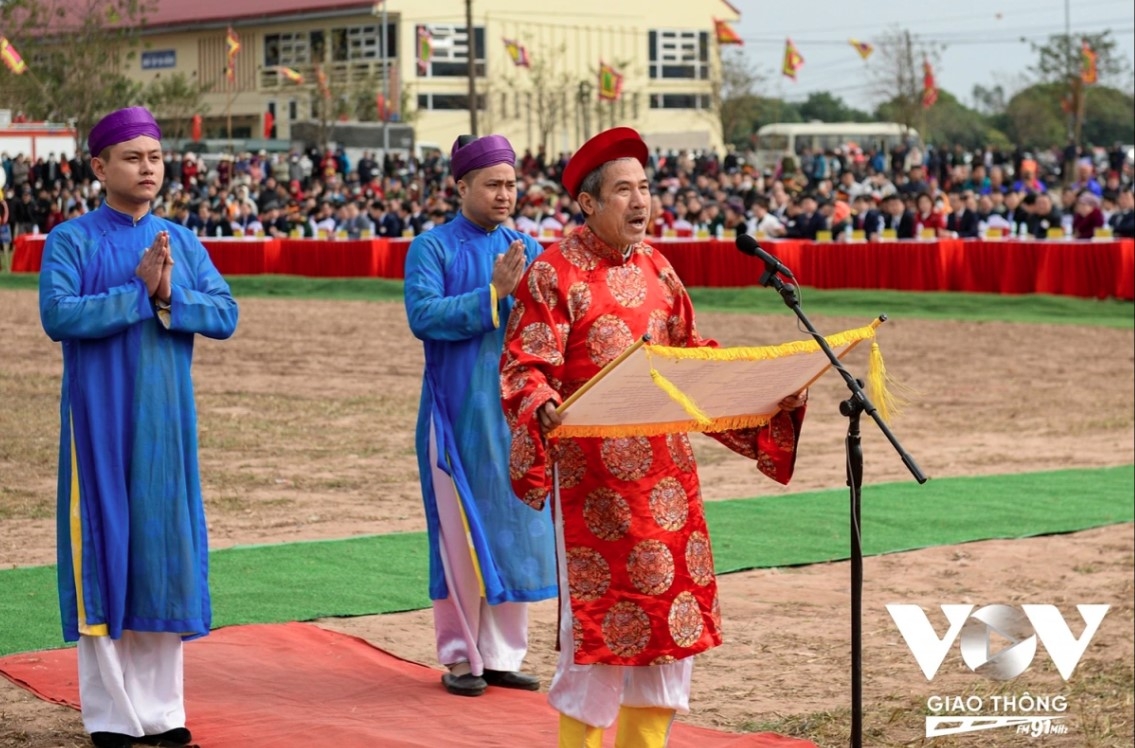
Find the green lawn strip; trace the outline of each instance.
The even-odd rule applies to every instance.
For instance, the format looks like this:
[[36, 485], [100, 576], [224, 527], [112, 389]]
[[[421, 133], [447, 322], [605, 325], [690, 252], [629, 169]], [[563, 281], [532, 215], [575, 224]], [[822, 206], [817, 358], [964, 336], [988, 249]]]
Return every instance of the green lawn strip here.
[[[863, 549], [869, 555], [994, 538], [1016, 538], [1075, 531], [1103, 525], [1135, 521], [1135, 466], [933, 480], [921, 486], [912, 481], [863, 487]], [[211, 585], [216, 626], [390, 613], [428, 607], [428, 557], [425, 533], [402, 533], [333, 540], [231, 548], [211, 553]], [[771, 497], [711, 502], [706, 505], [718, 573], [826, 562], [849, 557], [848, 494], [842, 489]], [[0, 655], [61, 646], [54, 565], [0, 570]]]

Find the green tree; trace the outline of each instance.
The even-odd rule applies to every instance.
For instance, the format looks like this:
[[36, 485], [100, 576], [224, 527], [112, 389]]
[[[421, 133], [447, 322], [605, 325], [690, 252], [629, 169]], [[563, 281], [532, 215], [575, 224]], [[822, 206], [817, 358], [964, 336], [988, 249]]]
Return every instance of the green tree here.
[[923, 86], [923, 62], [928, 61], [937, 70], [942, 45], [921, 41], [907, 30], [899, 28], [893, 28], [882, 33], [875, 43], [875, 61], [871, 66], [871, 89], [881, 111], [885, 105], [890, 120], [912, 128], [921, 129], [924, 110], [922, 106]]
[[146, 14], [155, 7], [155, 0], [9, 0], [0, 5], [0, 27], [18, 49], [29, 67], [23, 75], [14, 76], [5, 67], [0, 78], [0, 93], [11, 107], [20, 109], [33, 118], [73, 123], [77, 133], [77, 146], [81, 147], [91, 127], [108, 111], [141, 102], [142, 87], [122, 74], [123, 68], [134, 60]]
[[1039, 148], [1050, 147], [1063, 141], [1066, 135], [1066, 128], [1061, 108], [1061, 94], [1065, 91], [1063, 82], [1035, 84], [1017, 93], [1008, 102], [1005, 113], [1009, 137], [1014, 143], [1027, 148]]
[[[944, 149], [958, 145], [972, 149], [980, 148], [988, 144], [1008, 147], [1010, 142], [1006, 135], [991, 124], [990, 119], [982, 116], [979, 112], [967, 107], [948, 91], [940, 90], [935, 105], [925, 112], [924, 117], [922, 136], [925, 142], [934, 144]], [[885, 115], [888, 111], [885, 106], [880, 108], [880, 113]]]
[[798, 105], [799, 111], [804, 120], [818, 120], [822, 122], [869, 122], [872, 118], [869, 113], [848, 106], [841, 98], [826, 91], [812, 92], [802, 104]]
[[754, 130], [760, 111], [760, 100], [756, 93], [765, 77], [753, 67], [751, 61], [738, 48], [721, 51], [720, 60], [720, 77], [712, 80], [711, 103], [710, 113], [719, 125], [723, 143], [744, 144]]
[[1096, 34], [1071, 35], [1059, 34], [1051, 35], [1045, 44], [1032, 44], [1033, 51], [1038, 55], [1037, 63], [1029, 69], [1041, 83], [1055, 84], [1057, 98], [1064, 103], [1067, 137], [1078, 144], [1082, 143], [1088, 93], [1093, 86], [1083, 80], [1084, 66], [1083, 45], [1087, 44], [1096, 56], [1096, 70], [1098, 77], [1098, 84], [1119, 83], [1121, 77], [1129, 77], [1130, 69], [1122, 55], [1117, 50], [1116, 43], [1111, 37], [1109, 30]]
[[163, 131], [163, 136], [177, 140], [187, 137], [193, 114], [206, 115], [209, 107], [203, 103], [204, 90], [185, 73], [179, 72], [168, 76], [155, 78], [142, 92], [141, 97], [144, 104], [149, 107], [156, 117], [166, 122], [166, 127]]
[[1100, 86], [1090, 88], [1087, 92], [1082, 136], [1085, 144], [1108, 147], [1117, 142], [1127, 144], [1135, 142], [1135, 98], [1129, 90]]

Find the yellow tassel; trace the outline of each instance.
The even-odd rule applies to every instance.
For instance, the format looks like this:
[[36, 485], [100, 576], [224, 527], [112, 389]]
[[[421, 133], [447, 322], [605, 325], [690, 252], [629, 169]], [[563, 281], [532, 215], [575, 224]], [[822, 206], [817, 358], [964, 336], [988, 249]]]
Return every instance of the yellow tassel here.
[[868, 361], [868, 369], [867, 392], [869, 398], [876, 407], [880, 417], [885, 422], [889, 422], [892, 417], [899, 414], [906, 401], [893, 391], [896, 383], [887, 373], [880, 348], [877, 342], [873, 342], [871, 346]]
[[659, 387], [701, 426], [707, 426], [712, 423], [712, 419], [706, 414], [686, 395], [651, 365], [650, 374], [655, 384]]
[[557, 427], [553, 434], [556, 438], [606, 438], [647, 437], [684, 432], [715, 433], [730, 430], [766, 426], [772, 417], [767, 414], [750, 414], [744, 415], [713, 418], [705, 422], [689, 421], [634, 424], [577, 426], [566, 424]]
[[[771, 346], [718, 348], [702, 347], [688, 348], [650, 345], [649, 353], [673, 360], [735, 361], [740, 360], [748, 361], [770, 360], [786, 356], [813, 353], [819, 350], [819, 344], [814, 340], [805, 340]], [[861, 342], [875, 337], [875, 331], [882, 321], [877, 319], [867, 326], [824, 337], [830, 347], [836, 348]]]

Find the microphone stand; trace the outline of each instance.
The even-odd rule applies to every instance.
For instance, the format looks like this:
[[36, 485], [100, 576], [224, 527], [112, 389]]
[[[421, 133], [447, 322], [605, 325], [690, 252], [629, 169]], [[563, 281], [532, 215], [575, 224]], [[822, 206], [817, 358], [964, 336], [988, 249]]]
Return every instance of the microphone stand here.
[[[851, 393], [850, 397], [839, 404], [840, 413], [848, 419], [848, 428], [845, 442], [847, 483], [850, 493], [851, 636], [851, 748], [862, 748], [862, 606], [863, 566], [861, 536], [861, 495], [863, 468], [863, 457], [860, 434], [860, 415], [865, 412], [872, 417], [918, 483], [923, 484], [927, 479], [911, 456], [907, 453], [881, 417], [863, 390], [863, 383], [848, 372], [822, 335], [818, 332], [802, 309], [794, 285], [782, 281], [778, 273], [778, 263], [766, 261], [766, 269], [759, 279], [760, 285], [774, 288], [793, 311], [827, 356], [833, 368], [841, 375]], [[880, 315], [881, 320], [886, 321], [886, 315]]]

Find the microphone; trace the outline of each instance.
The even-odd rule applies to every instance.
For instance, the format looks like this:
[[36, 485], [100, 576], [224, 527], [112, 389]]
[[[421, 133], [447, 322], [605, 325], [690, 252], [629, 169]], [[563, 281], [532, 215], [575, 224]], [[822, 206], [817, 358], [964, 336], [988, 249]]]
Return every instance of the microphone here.
[[782, 274], [794, 280], [794, 274], [774, 256], [760, 247], [754, 238], [746, 234], [739, 234], [736, 239], [736, 246], [744, 254], [757, 257], [764, 262], [768, 271]]

